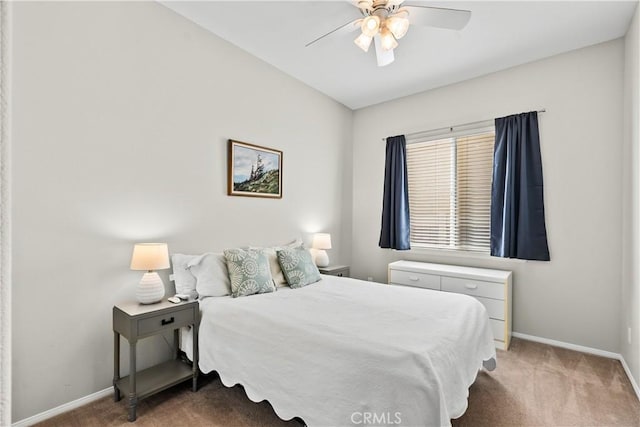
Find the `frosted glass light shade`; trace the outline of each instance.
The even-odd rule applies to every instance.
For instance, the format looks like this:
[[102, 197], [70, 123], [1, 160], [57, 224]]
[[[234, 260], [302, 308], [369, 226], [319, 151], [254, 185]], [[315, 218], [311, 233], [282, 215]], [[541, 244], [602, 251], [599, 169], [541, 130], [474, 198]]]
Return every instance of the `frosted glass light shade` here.
[[140, 243], [135, 244], [131, 260], [130, 268], [133, 270], [144, 270], [149, 271], [165, 269], [170, 267], [169, 261], [168, 248], [166, 243]]
[[332, 248], [331, 241], [331, 235], [328, 233], [315, 233], [312, 244], [312, 248], [317, 249], [324, 250]]
[[389, 29], [396, 39], [400, 39], [407, 33], [409, 26], [408, 11], [402, 9], [397, 13], [388, 17], [385, 22], [386, 27]]
[[372, 42], [373, 38], [362, 33], [353, 42], [365, 52], [367, 52]]
[[380, 27], [380, 18], [375, 15], [370, 15], [362, 20], [361, 27], [362, 33], [370, 37], [372, 37], [379, 31]]
[[389, 29], [385, 27], [380, 33], [381, 41], [381, 46], [384, 51], [387, 51], [395, 49], [399, 45]]

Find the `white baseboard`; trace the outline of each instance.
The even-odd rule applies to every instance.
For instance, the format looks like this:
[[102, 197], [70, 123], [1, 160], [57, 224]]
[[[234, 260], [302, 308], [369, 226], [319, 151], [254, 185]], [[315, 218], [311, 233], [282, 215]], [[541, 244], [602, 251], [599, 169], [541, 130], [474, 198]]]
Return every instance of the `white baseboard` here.
[[550, 345], [552, 346], [564, 348], [576, 351], [595, 355], [613, 359], [620, 359], [621, 355], [617, 353], [607, 351], [589, 347], [554, 340], [530, 335], [520, 333], [516, 332], [512, 332], [512, 336], [518, 338], [529, 341], [537, 342]]
[[640, 400], [640, 388], [638, 384], [632, 374], [624, 358], [621, 354], [620, 357], [620, 361], [624, 369], [626, 374], [630, 381], [638, 399]]
[[627, 364], [624, 358], [621, 354], [598, 349], [559, 341], [520, 333], [516, 332], [512, 332], [512, 336], [521, 339], [541, 343], [585, 353], [591, 354], [608, 358], [615, 359], [620, 361], [627, 376], [639, 401], [640, 399], [640, 389]]
[[108, 396], [113, 393], [113, 387], [110, 387], [103, 390], [93, 393], [89, 395], [67, 403], [35, 415], [16, 422], [12, 424], [12, 427], [28, 427], [63, 413]]

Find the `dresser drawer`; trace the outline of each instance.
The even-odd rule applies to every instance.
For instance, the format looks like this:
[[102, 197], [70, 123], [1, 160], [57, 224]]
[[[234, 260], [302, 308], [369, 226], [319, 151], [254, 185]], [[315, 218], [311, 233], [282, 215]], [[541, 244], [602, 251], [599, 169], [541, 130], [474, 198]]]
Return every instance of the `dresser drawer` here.
[[505, 340], [505, 325], [504, 321], [496, 320], [494, 319], [490, 319], [490, 324], [492, 332], [493, 332], [494, 338], [496, 340], [504, 342]]
[[450, 292], [467, 294], [468, 295], [495, 299], [504, 300], [505, 296], [505, 286], [501, 283], [488, 282], [468, 279], [464, 279], [453, 277], [442, 277], [442, 290]]
[[192, 308], [187, 308], [189, 309], [180, 310], [161, 315], [146, 318], [138, 320], [138, 335], [140, 336], [154, 333], [166, 329], [172, 329], [194, 323], [194, 312]]
[[392, 284], [398, 284], [429, 289], [440, 290], [440, 276], [421, 273], [390, 269], [389, 282]]
[[505, 304], [503, 300], [499, 300], [486, 298], [482, 297], [474, 297], [484, 305], [487, 311], [490, 318], [500, 320], [505, 320]]

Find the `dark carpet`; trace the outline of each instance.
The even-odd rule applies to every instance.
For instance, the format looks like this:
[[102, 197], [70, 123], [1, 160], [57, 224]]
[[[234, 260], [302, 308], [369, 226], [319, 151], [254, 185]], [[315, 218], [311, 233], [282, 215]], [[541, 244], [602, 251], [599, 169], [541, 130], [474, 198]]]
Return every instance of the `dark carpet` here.
[[[481, 372], [470, 390], [468, 411], [460, 418], [452, 421], [454, 427], [471, 426], [475, 427], [550, 426], [640, 426], [640, 404], [619, 361], [590, 355], [514, 338], [508, 352], [498, 351], [498, 368], [492, 372]], [[141, 401], [138, 406], [138, 420], [134, 423], [128, 423], [126, 398], [117, 403], [111, 398], [105, 398], [43, 422], [38, 426], [125, 426], [129, 425], [152, 426], [302, 426], [301, 420], [282, 421], [276, 416], [268, 402], [254, 403], [248, 399], [242, 387], [225, 388], [215, 375], [201, 378], [199, 392], [192, 393], [187, 382]]]

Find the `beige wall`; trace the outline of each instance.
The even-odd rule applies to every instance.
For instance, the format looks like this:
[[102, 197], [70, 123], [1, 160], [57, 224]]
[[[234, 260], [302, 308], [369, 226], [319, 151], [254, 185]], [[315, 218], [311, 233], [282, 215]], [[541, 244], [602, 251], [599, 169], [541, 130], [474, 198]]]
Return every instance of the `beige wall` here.
[[[640, 90], [639, 81], [640, 76], [639, 57], [639, 22], [640, 7], [636, 7], [634, 17], [625, 39], [624, 119], [623, 184], [623, 265], [622, 288], [621, 344], [621, 353], [625, 359], [637, 383], [640, 384], [640, 204], [640, 171], [639, 94]], [[631, 342], [629, 342], [628, 329], [631, 329]]]
[[[621, 223], [622, 101], [624, 44], [622, 40], [615, 40], [460, 83], [356, 111], [354, 119], [353, 220], [352, 272], [357, 277], [386, 281], [386, 264], [393, 260], [406, 259], [514, 270], [513, 306], [514, 330], [521, 333], [612, 351], [619, 352], [621, 257]], [[378, 249], [384, 166], [384, 144], [381, 137], [466, 123], [541, 108], [548, 110], [540, 116], [541, 145], [545, 183], [545, 203], [551, 262], [522, 262], [494, 258], [449, 256], [416, 250], [406, 252]]]
[[[343, 221], [345, 199], [350, 200], [346, 151], [350, 151], [352, 111], [153, 2], [109, 3], [14, 3], [15, 54], [13, 72], [14, 121], [13, 184], [14, 203], [13, 408], [14, 422], [108, 387], [112, 377], [111, 307], [115, 302], [133, 298], [140, 273], [127, 270], [133, 242], [155, 240], [168, 242], [171, 251], [196, 253], [241, 245], [279, 244], [308, 232], [327, 231], [333, 234], [334, 247], [329, 254], [334, 261], [348, 260], [349, 249], [343, 245], [343, 223], [347, 223], [346, 243], [350, 240], [349, 221]], [[226, 142], [229, 137], [283, 150], [283, 200], [226, 197]], [[169, 356], [169, 346], [157, 336], [138, 344], [143, 367]]]
[[10, 128], [11, 92], [9, 59], [11, 58], [11, 2], [0, 2], [0, 425], [7, 425], [11, 423], [11, 302], [11, 240], [10, 236], [11, 228], [11, 195]]

